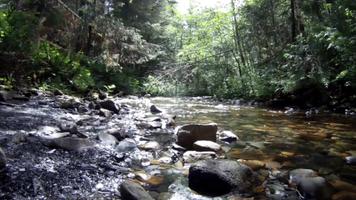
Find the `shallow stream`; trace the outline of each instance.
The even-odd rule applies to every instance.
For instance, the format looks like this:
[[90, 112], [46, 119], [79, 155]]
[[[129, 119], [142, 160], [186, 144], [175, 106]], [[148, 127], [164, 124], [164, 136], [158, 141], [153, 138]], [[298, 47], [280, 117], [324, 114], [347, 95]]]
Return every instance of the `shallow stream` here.
[[288, 170], [298, 168], [308, 168], [313, 169], [323, 176], [328, 176], [332, 178], [341, 179], [356, 184], [356, 168], [346, 164], [345, 157], [356, 154], [356, 118], [351, 116], [339, 115], [328, 113], [320, 113], [316, 111], [287, 113], [246, 106], [222, 104], [218, 102], [213, 101], [208, 98], [153, 98], [152, 102], [165, 110], [170, 114], [177, 116], [177, 125], [181, 125], [191, 123], [208, 123], [213, 122], [218, 124], [219, 129], [224, 130], [231, 130], [241, 139], [227, 151], [227, 157], [231, 159], [257, 160], [263, 162], [272, 169], [284, 169]]

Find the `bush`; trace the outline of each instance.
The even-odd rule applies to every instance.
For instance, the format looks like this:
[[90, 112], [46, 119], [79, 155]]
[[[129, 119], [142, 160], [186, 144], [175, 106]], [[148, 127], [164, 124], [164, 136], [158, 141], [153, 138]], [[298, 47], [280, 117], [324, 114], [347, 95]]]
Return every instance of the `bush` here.
[[42, 42], [37, 50], [33, 54], [33, 66], [35, 66], [36, 73], [38, 73], [38, 76], [44, 79], [39, 81], [44, 81], [51, 85], [61, 86], [65, 88], [69, 88], [81, 92], [87, 91], [86, 90], [94, 85], [94, 80], [91, 71], [84, 65], [81, 63], [88, 63], [84, 60], [87, 58], [81, 54], [75, 54], [72, 56], [61, 51], [56, 47], [48, 42]]

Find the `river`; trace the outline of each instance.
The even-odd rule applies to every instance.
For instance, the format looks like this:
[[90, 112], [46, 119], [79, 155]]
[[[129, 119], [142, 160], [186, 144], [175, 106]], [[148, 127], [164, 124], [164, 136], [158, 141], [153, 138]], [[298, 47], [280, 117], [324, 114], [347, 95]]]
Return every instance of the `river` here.
[[356, 168], [345, 164], [345, 157], [356, 154], [356, 121], [355, 117], [329, 113], [320, 113], [317, 111], [310, 111], [306, 113], [301, 111], [289, 113], [248, 106], [244, 106], [224, 104], [212, 100], [208, 98], [160, 98], [153, 98], [152, 102], [167, 111], [167, 113], [177, 116], [177, 125], [196, 123], [217, 123], [220, 130], [230, 130], [236, 134], [241, 140], [235, 144], [228, 146], [226, 156], [230, 159], [238, 159], [260, 161], [272, 169], [281, 170], [289, 170], [297, 168], [307, 168], [316, 170], [320, 175], [334, 179], [340, 179], [356, 184]]

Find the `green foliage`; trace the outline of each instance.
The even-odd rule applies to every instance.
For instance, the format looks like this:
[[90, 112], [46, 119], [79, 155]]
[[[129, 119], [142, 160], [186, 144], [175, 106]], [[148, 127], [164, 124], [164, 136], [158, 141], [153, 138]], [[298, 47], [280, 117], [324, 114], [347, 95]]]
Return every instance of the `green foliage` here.
[[10, 28], [7, 18], [7, 12], [1, 11], [0, 12], [0, 45], [3, 42], [4, 38], [8, 35]]
[[31, 52], [35, 41], [37, 40], [37, 33], [38, 21], [39, 23], [38, 17], [36, 17], [35, 13], [30, 12], [18, 11], [14, 11], [10, 13], [12, 14], [8, 14], [8, 12], [2, 12], [0, 20], [1, 21], [0, 25], [2, 30], [0, 31], [2, 40], [0, 43], [2, 51], [16, 51], [26, 53]]
[[42, 73], [38, 76], [44, 76], [49, 83], [57, 85], [62, 85], [63, 83], [65, 87], [72, 87], [76, 90], [80, 91], [84, 91], [93, 86], [94, 82], [91, 71], [82, 64], [85, 58], [82, 54], [69, 55], [65, 53], [60, 51], [59, 49], [47, 42], [42, 42], [39, 46], [38, 50], [33, 53], [33, 65], [37, 67], [37, 72]]
[[[16, 61], [5, 62], [10, 70], [5, 76], [19, 71], [25, 78], [42, 84], [44, 88], [56, 87], [83, 92], [90, 89], [104, 89], [109, 92], [141, 93], [146, 92], [156, 95], [210, 95], [219, 98], [271, 98], [281, 93], [290, 94], [297, 90], [301, 82], [308, 80], [320, 90], [350, 87], [354, 88], [356, 84], [356, 3], [352, 0], [316, 1], [307, 1], [295, 0], [301, 5], [293, 7], [290, 0], [247, 0], [241, 7], [237, 7], [237, 0], [231, 1], [221, 9], [205, 9], [192, 6], [186, 14], [179, 13], [175, 8], [174, 2], [165, 0], [131, 1], [95, 1], [83, 0], [79, 5], [72, 1], [65, 1], [66, 7], [53, 7], [49, 1], [24, 1], [15, 5], [13, 1], [6, 1], [8, 6], [0, 12], [0, 58], [15, 54]], [[147, 76], [147, 72], [152, 70], [156, 75]], [[343, 93], [329, 91], [331, 95]], [[298, 21], [298, 32], [294, 27]], [[356, 95], [355, 91], [347, 95]]]
[[178, 96], [189, 95], [189, 93], [184, 86], [176, 81], [166, 80], [166, 81], [158, 79], [157, 77], [153, 76], [148, 76], [144, 82], [143, 85], [143, 90], [148, 93], [155, 96]]

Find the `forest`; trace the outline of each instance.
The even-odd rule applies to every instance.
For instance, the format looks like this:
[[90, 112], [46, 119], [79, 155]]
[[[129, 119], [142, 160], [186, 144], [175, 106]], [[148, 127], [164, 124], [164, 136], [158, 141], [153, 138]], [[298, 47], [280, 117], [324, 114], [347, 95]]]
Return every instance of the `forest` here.
[[0, 0], [0, 199], [112, 199], [135, 200], [265, 200], [356, 200], [356, 0], [348, 0]]
[[[228, 2], [223, 9], [201, 8], [192, 5], [187, 12], [183, 13], [176, 9], [177, 2], [164, 0], [156, 1], [102, 1], [98, 0], [66, 1], [25, 1], [3, 1], [1, 3], [1, 36], [0, 40], [1, 60], [1, 83], [11, 87], [28, 84], [47, 89], [58, 88], [76, 93], [85, 93], [91, 90], [102, 90], [115, 93], [122, 91], [128, 94], [149, 94], [157, 96], [212, 96], [225, 99], [239, 98], [261, 100], [282, 99], [281, 103], [305, 106], [316, 106], [353, 107], [355, 100], [355, 22], [355, 1], [321, 0], [306, 1], [298, 0], [249, 0], [237, 6], [235, 1]], [[307, 98], [309, 102], [301, 102]]]

